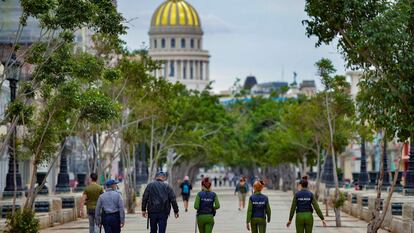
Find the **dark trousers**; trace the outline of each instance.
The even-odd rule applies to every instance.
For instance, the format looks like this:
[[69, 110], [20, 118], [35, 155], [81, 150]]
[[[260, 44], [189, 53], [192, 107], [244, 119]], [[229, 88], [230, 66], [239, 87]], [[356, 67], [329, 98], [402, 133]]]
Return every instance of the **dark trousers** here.
[[116, 213], [112, 214], [104, 214], [102, 222], [103, 228], [104, 226], [105, 233], [120, 233], [121, 231], [120, 223], [121, 225], [120, 219], [120, 215], [119, 213]]
[[153, 214], [149, 214], [150, 224], [150, 229], [151, 227], [150, 233], [165, 233], [166, 231], [168, 216], [168, 214], [160, 213], [151, 213]]

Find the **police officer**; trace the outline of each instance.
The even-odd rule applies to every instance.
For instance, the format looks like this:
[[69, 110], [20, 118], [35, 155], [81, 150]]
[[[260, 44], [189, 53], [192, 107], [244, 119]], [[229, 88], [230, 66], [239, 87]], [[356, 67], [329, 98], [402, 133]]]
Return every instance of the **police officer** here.
[[256, 181], [253, 186], [254, 194], [250, 197], [248, 206], [246, 223], [247, 229], [253, 233], [266, 233], [266, 224], [270, 222], [271, 216], [271, 210], [268, 197], [260, 192], [264, 189], [264, 181]]
[[216, 210], [220, 208], [220, 204], [216, 193], [211, 191], [211, 183], [208, 177], [203, 179], [202, 184], [202, 191], [198, 193], [195, 200], [194, 207], [197, 211], [197, 223], [200, 233], [211, 233], [213, 229], [214, 225], [214, 218]]
[[122, 228], [125, 223], [125, 218], [124, 203], [121, 194], [117, 190], [117, 186], [118, 182], [110, 178], [106, 183], [107, 190], [99, 198], [97, 203], [95, 212], [99, 227], [103, 226], [106, 233], [120, 233]]
[[313, 221], [313, 208], [319, 217], [322, 221], [324, 227], [326, 227], [326, 222], [317, 202], [316, 198], [314, 197], [313, 193], [308, 190], [308, 181], [306, 176], [301, 179], [299, 183], [300, 187], [300, 191], [298, 191], [293, 199], [290, 212], [289, 220], [286, 227], [290, 227], [293, 217], [296, 210], [296, 233], [312, 233], [314, 219]]

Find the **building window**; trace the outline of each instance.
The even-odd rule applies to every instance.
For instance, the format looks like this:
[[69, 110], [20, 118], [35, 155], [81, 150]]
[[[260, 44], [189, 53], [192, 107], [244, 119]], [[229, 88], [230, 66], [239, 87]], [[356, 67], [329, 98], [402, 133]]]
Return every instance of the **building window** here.
[[157, 48], [157, 40], [155, 38], [154, 43], [154, 48]]
[[191, 39], [190, 44], [191, 48], [194, 48], [194, 39]]
[[171, 40], [171, 48], [175, 48], [176, 46], [176, 42], [174, 38], [172, 39]]
[[175, 75], [175, 62], [174, 61], [170, 61], [170, 72], [169, 76], [172, 77], [176, 76]]
[[187, 79], [187, 71], [186, 73], [187, 69], [187, 61], [184, 61], [183, 64], [183, 78], [184, 80]]
[[166, 78], [167, 76], [167, 65], [165, 61], [163, 65], [162, 64], [163, 70], [163, 77]]
[[191, 80], [194, 79], [194, 74], [193, 63], [194, 62], [190, 61], [190, 78]]
[[203, 80], [203, 69], [204, 63], [202, 62], [200, 62], [200, 80]]
[[167, 40], [163, 39], [161, 41], [161, 47], [164, 48], [166, 47], [166, 41]]
[[201, 40], [199, 38], [198, 43], [198, 49], [201, 49]]
[[181, 39], [181, 48], [185, 48], [186, 46], [186, 41], [183, 37], [183, 39]]

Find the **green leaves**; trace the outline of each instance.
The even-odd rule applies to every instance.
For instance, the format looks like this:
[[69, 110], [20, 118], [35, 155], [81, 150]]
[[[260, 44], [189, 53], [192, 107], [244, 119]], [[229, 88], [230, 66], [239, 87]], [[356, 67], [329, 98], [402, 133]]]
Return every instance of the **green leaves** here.
[[95, 124], [99, 124], [113, 120], [118, 117], [119, 117], [121, 108], [119, 104], [115, 102], [110, 98], [97, 89], [91, 88], [84, 92], [81, 96], [81, 105], [80, 120], [87, 120]]
[[111, 0], [41, 0], [21, 0], [21, 4], [24, 14], [21, 20], [22, 24], [26, 24], [27, 18], [30, 16], [39, 20], [42, 26], [46, 29], [55, 30], [60, 29], [74, 31], [84, 27], [92, 29], [97, 32], [115, 35], [125, 34], [126, 27], [122, 25], [124, 19], [120, 13], [118, 13]]
[[20, 100], [17, 100], [9, 104], [6, 110], [6, 116], [8, 116], [8, 122], [12, 122], [14, 117], [15, 116], [19, 116], [19, 119], [18, 124], [23, 125], [27, 125], [31, 123], [33, 114], [34, 112], [34, 106], [27, 104]]
[[363, 71], [359, 86], [361, 90], [358, 97], [358, 108], [362, 120], [372, 125], [377, 129], [386, 129], [391, 137], [397, 136], [402, 142], [414, 134], [414, 123], [411, 118], [414, 106], [413, 104], [414, 94], [412, 90], [414, 85], [414, 72], [412, 68], [414, 64], [414, 19], [414, 6], [410, 0], [399, 0], [395, 1], [385, 0], [351, 0], [347, 1], [337, 0], [328, 2], [319, 0], [307, 0], [305, 9], [310, 18], [304, 21], [308, 36], [315, 36], [319, 39], [317, 45], [324, 43], [331, 43], [334, 39], [338, 39], [339, 49], [344, 55], [349, 67]]
[[102, 72], [104, 69], [104, 62], [102, 59], [98, 58], [91, 54], [87, 53], [80, 53], [75, 55], [74, 60], [74, 65], [71, 76], [77, 78], [86, 82], [94, 82], [102, 77]]

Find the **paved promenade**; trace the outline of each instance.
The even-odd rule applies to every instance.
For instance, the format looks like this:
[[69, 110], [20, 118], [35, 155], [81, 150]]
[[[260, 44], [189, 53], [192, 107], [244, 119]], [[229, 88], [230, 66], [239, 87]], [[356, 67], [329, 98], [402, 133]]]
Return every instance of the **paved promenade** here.
[[[217, 213], [216, 220], [216, 224], [214, 230], [215, 233], [237, 233], [248, 232], [245, 228], [245, 211], [237, 211], [237, 199], [233, 194], [233, 189], [218, 189], [217, 192], [220, 198], [221, 208]], [[288, 230], [285, 225], [288, 219], [291, 200], [291, 192], [285, 193], [278, 191], [271, 191], [265, 190], [264, 193], [269, 196], [272, 210], [272, 222], [269, 224], [267, 232], [282, 233], [295, 233], [294, 222]], [[316, 217], [314, 232], [317, 233], [366, 233], [366, 223], [342, 213], [342, 218], [343, 228], [338, 228], [334, 227], [335, 223], [332, 210], [327, 218], [329, 227], [323, 229], [321, 221]], [[181, 212], [179, 219], [170, 218], [167, 233], [191, 233], [195, 232], [194, 226], [195, 224], [195, 211], [191, 208], [188, 213]], [[88, 224], [86, 219], [41, 231], [41, 233], [88, 233]], [[146, 228], [146, 220], [138, 214], [133, 215], [127, 215], [126, 224], [122, 232], [140, 233], [149, 232]], [[182, 202], [179, 201], [180, 209], [182, 209]], [[381, 230], [381, 233], [386, 232]], [[324, 213], [324, 208], [322, 208]]]

